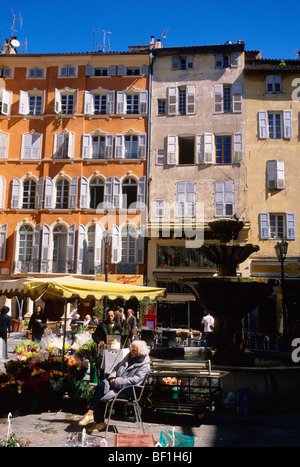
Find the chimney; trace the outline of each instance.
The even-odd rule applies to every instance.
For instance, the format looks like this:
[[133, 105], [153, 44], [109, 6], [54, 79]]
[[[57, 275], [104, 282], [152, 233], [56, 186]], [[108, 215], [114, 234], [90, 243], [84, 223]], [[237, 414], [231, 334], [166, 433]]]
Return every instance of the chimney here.
[[5, 39], [5, 43], [2, 47], [2, 54], [8, 55], [13, 54], [18, 54], [18, 52], [16, 48], [17, 47], [13, 45], [14, 41], [19, 45], [18, 41], [16, 41], [16, 37], [12, 36], [11, 39]]
[[156, 43], [155, 41], [155, 48], [162, 48], [162, 44], [160, 39], [157, 39]]
[[150, 49], [153, 49], [155, 46], [155, 40], [154, 36], [151, 36], [150, 47]]

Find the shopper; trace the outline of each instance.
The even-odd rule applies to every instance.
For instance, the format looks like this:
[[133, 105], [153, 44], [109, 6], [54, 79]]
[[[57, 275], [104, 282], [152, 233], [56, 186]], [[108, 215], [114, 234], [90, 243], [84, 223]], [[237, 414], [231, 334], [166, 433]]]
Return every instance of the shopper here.
[[6, 359], [8, 358], [7, 349], [7, 338], [10, 337], [11, 327], [11, 319], [9, 315], [8, 317], [8, 312], [10, 311], [9, 307], [5, 306], [4, 305], [1, 309], [0, 316], [0, 349], [1, 349], [0, 353], [1, 357]]
[[30, 330], [32, 330], [32, 340], [35, 342], [40, 342], [42, 337], [44, 333], [44, 331], [47, 326], [47, 320], [46, 316], [41, 307], [41, 306], [38, 305], [33, 313], [30, 318], [28, 328]]
[[214, 326], [214, 318], [211, 316], [210, 312], [205, 312], [205, 314], [203, 318], [201, 323], [204, 325], [205, 343], [205, 347], [207, 347], [211, 348], [212, 346], [212, 342]]

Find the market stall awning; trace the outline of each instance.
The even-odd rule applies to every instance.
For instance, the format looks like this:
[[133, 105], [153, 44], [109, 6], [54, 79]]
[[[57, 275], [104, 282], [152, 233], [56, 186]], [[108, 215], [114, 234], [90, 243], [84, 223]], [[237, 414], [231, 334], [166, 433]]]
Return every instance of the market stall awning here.
[[92, 299], [100, 299], [105, 296], [112, 300], [121, 297], [127, 300], [133, 296], [140, 300], [144, 298], [155, 299], [159, 296], [164, 295], [166, 289], [160, 288], [110, 283], [110, 282], [88, 280], [84, 279], [80, 279], [72, 276], [62, 276], [64, 277], [42, 278], [25, 278], [8, 281], [3, 281], [0, 285], [0, 294], [5, 295], [9, 297], [16, 296], [20, 298], [29, 297], [34, 300], [40, 297], [44, 300], [48, 298], [57, 298], [66, 299], [79, 298], [87, 300]]

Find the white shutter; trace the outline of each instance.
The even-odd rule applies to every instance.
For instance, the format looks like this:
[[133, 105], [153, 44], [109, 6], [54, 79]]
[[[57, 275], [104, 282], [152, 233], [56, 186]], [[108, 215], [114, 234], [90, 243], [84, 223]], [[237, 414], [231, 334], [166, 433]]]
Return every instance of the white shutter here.
[[187, 85], [186, 88], [186, 114], [189, 115], [195, 114], [196, 95], [195, 86], [196, 85]]
[[233, 163], [239, 163], [243, 161], [243, 133], [234, 133], [233, 138]]
[[94, 112], [93, 99], [94, 101], [94, 95], [92, 92], [88, 91], [84, 91], [84, 114], [88, 115], [92, 115]]
[[49, 177], [47, 176], [45, 180], [44, 202], [44, 208], [47, 209], [51, 209], [52, 207], [53, 189], [53, 180]]
[[38, 180], [36, 188], [35, 207], [38, 209], [42, 209], [43, 207], [43, 203], [44, 185], [44, 177], [42, 177]]
[[80, 184], [80, 194], [79, 207], [83, 209], [87, 209], [88, 207], [88, 181], [86, 177], [82, 176], [81, 175]]
[[75, 268], [74, 269], [75, 255], [75, 224], [73, 224], [68, 228], [67, 235], [67, 268], [66, 272], [74, 272]]
[[41, 229], [41, 224], [39, 224], [35, 226], [33, 234], [32, 256], [32, 261], [33, 259], [32, 266], [33, 264], [32, 271], [37, 272], [39, 271], [39, 263], [40, 249]]
[[195, 197], [196, 195], [195, 190], [196, 186], [194, 182], [186, 182], [186, 198], [185, 203], [184, 216], [188, 218], [191, 218], [195, 216]]
[[186, 182], [177, 182], [176, 185], [176, 217], [184, 217], [185, 212], [186, 194]]
[[77, 274], [83, 274], [85, 273], [84, 269], [84, 265], [86, 257], [86, 231], [85, 227], [81, 224], [80, 223], [78, 227], [77, 242], [77, 257], [76, 262], [77, 260], [77, 265], [76, 270]]
[[296, 239], [295, 224], [295, 214], [293, 213], [287, 213], [286, 216], [286, 239], [289, 240], [294, 240]]
[[267, 213], [260, 213], [260, 238], [263, 239], [269, 239], [269, 214]]
[[120, 203], [121, 191], [121, 184], [120, 180], [116, 177], [113, 177], [112, 192], [112, 197], [113, 207], [117, 209], [119, 209], [121, 205]]
[[0, 261], [5, 261], [6, 257], [6, 248], [7, 232], [8, 224], [3, 224], [0, 228]]
[[78, 177], [75, 177], [71, 180], [70, 184], [69, 197], [69, 209], [76, 209], [77, 205], [77, 199], [78, 181]]
[[121, 239], [119, 227], [115, 225], [112, 225], [112, 233], [111, 254], [111, 263], [114, 264], [118, 264], [121, 260]]
[[96, 222], [95, 227], [95, 234], [94, 253], [94, 266], [95, 268], [101, 265], [102, 253], [102, 246], [103, 232], [101, 226], [98, 222]]
[[115, 158], [119, 159], [124, 157], [124, 135], [120, 134], [116, 134], [115, 137]]
[[1, 134], [0, 132], [0, 158], [2, 159], [6, 157], [7, 150], [7, 146], [8, 136], [7, 134]]
[[69, 132], [67, 136], [68, 138], [68, 152], [67, 156], [70, 158], [73, 158], [74, 154], [74, 134], [73, 132]]
[[235, 52], [236, 53], [231, 53], [231, 67], [238, 67], [239, 61], [239, 53]]
[[267, 172], [268, 188], [269, 190], [280, 189], [284, 189], [285, 187], [285, 166], [284, 161], [281, 161], [273, 160], [271, 161], [267, 161]]
[[177, 164], [178, 154], [178, 139], [177, 135], [168, 135], [167, 138], [167, 164], [170, 165], [175, 165]]
[[26, 159], [31, 159], [32, 145], [32, 135], [30, 134], [27, 134], [23, 135], [23, 158]]
[[198, 134], [200, 135], [196, 135], [195, 142], [195, 158], [196, 164], [202, 164], [204, 160], [204, 135], [202, 134]]
[[224, 215], [224, 185], [223, 181], [216, 181], [214, 184], [214, 191], [215, 211], [215, 217], [219, 217]]
[[111, 159], [113, 156], [113, 134], [107, 134], [105, 138], [105, 158], [107, 159]]
[[50, 247], [50, 238], [51, 234], [50, 227], [46, 224], [44, 222], [42, 232], [42, 244], [41, 265], [41, 273], [45, 273], [49, 271], [49, 260], [51, 256]]
[[108, 115], [110, 114], [114, 114], [115, 98], [115, 91], [109, 91], [107, 94], [107, 109], [106, 111]]
[[55, 88], [55, 95], [54, 112], [58, 114], [61, 110], [61, 94], [59, 90]]
[[145, 201], [146, 183], [146, 176], [142, 176], [138, 181], [137, 194], [137, 208], [141, 209], [145, 208]]
[[203, 162], [206, 164], [212, 164], [214, 161], [214, 135], [210, 133], [204, 133], [204, 140], [203, 144], [204, 148], [204, 158]]
[[177, 87], [173, 87], [168, 87], [167, 94], [167, 104], [168, 114], [169, 116], [178, 114], [177, 113]]
[[138, 135], [138, 157], [142, 159], [146, 158], [146, 134], [142, 134]]
[[19, 114], [24, 115], [28, 115], [29, 113], [29, 101], [28, 92], [22, 91], [21, 89], [20, 93], [19, 104]]
[[91, 153], [90, 149], [91, 145], [91, 136], [88, 134], [83, 134], [82, 139], [82, 158], [87, 159], [91, 158]]
[[259, 138], [262, 139], [266, 139], [267, 137], [267, 111], [260, 111], [258, 112], [259, 130]]
[[1, 175], [0, 178], [0, 208], [2, 208], [3, 210], [5, 198], [4, 185], [5, 187], [4, 180]]
[[292, 111], [290, 110], [286, 110], [284, 111], [283, 112], [283, 116], [284, 134], [284, 138], [288, 139], [292, 138], [293, 134], [292, 129]]
[[136, 264], [144, 264], [144, 255], [145, 239], [145, 235], [146, 229], [144, 225], [141, 225], [137, 230], [136, 249]]
[[127, 70], [126, 66], [122, 65], [118, 65], [118, 76], [125, 76], [127, 74]]
[[219, 114], [224, 112], [223, 107], [223, 84], [218, 84], [214, 85], [214, 112], [215, 114]]
[[16, 209], [19, 208], [20, 192], [20, 181], [18, 178], [14, 177], [13, 176], [12, 194], [11, 203], [11, 207], [12, 209]]
[[141, 91], [140, 93], [139, 100], [140, 110], [140, 114], [147, 114], [148, 110], [148, 91]]
[[113, 177], [109, 177], [109, 178], [105, 180], [104, 191], [104, 205], [106, 209], [108, 209], [112, 207], [112, 203], [113, 185]]
[[232, 102], [233, 113], [241, 113], [242, 111], [242, 84], [240, 83], [236, 83], [232, 85], [233, 103]]
[[224, 181], [224, 215], [227, 216], [233, 216], [234, 212], [234, 182], [229, 180], [225, 180], [227, 181]]
[[123, 91], [117, 91], [117, 112], [115, 112], [119, 115], [124, 115], [125, 113], [125, 92]]
[[165, 152], [164, 148], [156, 148], [156, 153], [155, 164], [158, 165], [163, 166], [165, 162]]
[[3, 89], [1, 92], [2, 96], [2, 106], [1, 113], [4, 115], [10, 115], [11, 109], [12, 96], [12, 92]]

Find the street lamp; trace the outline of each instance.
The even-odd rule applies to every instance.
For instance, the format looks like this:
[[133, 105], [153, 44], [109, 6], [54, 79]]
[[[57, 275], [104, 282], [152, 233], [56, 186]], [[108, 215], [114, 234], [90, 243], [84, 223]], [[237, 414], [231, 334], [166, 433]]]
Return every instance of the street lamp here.
[[283, 323], [283, 333], [286, 337], [288, 333], [288, 316], [285, 302], [284, 271], [284, 264], [287, 254], [288, 248], [288, 244], [283, 238], [282, 241], [277, 243], [274, 248], [275, 248], [276, 253], [277, 257], [281, 264], [281, 281], [282, 299], [282, 303]]
[[[105, 247], [105, 282], [108, 282], [108, 258], [109, 248], [111, 243], [112, 237], [112, 235], [109, 229], [107, 227], [103, 234], [104, 243]], [[107, 300], [107, 296], [105, 296], [104, 301], [104, 319], [106, 318]]]

